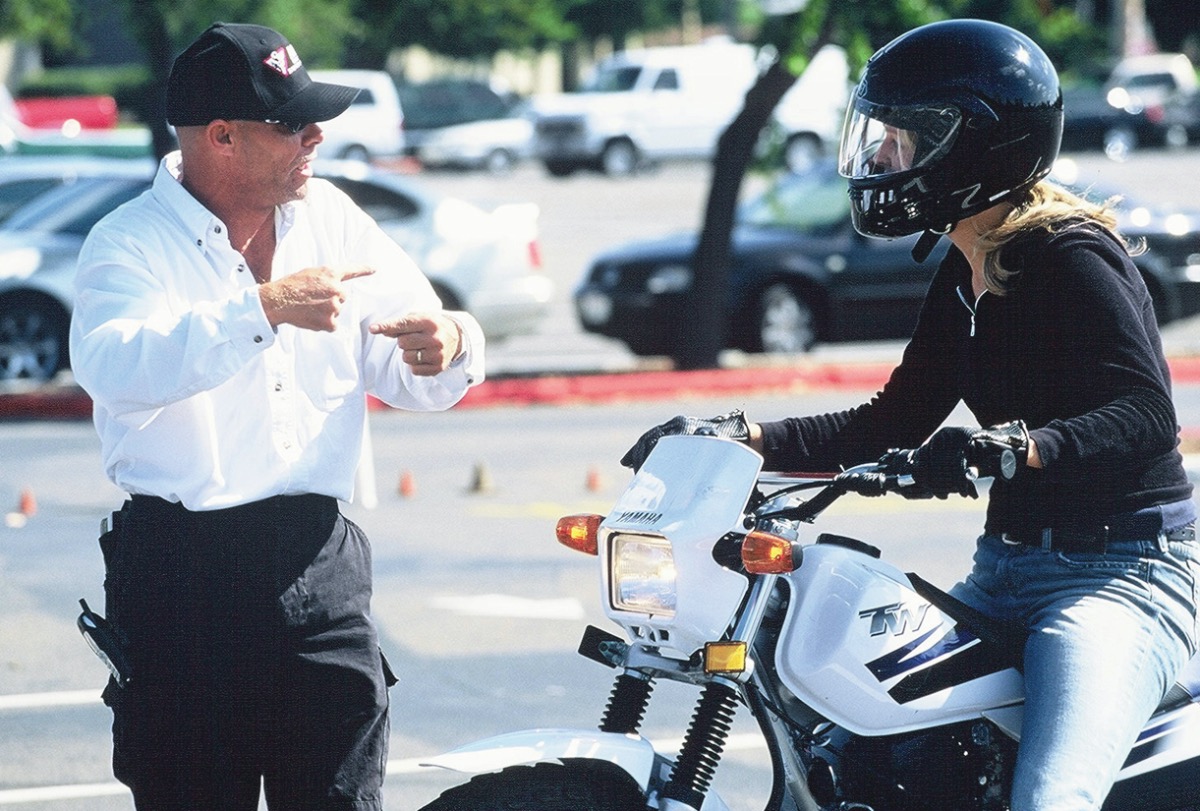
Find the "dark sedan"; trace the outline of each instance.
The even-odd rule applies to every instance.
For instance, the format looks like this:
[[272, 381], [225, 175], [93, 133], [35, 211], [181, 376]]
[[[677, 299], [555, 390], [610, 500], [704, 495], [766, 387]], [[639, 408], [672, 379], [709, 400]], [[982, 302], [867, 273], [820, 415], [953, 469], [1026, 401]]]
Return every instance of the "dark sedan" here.
[[1200, 128], [1200, 111], [1195, 103], [1181, 97], [1148, 103], [1119, 87], [1107, 91], [1102, 88], [1076, 87], [1064, 90], [1064, 127], [1062, 145], [1063, 151], [1082, 151], [1101, 150], [1113, 160], [1125, 160], [1134, 149], [1153, 147], [1184, 147]]
[[[740, 209], [733, 234], [726, 306], [726, 339], [729, 347], [750, 352], [797, 353], [819, 343], [906, 339], [911, 333], [930, 280], [950, 242], [943, 239], [925, 264], [916, 264], [910, 255], [916, 236], [890, 240], [862, 237], [851, 227], [846, 183], [828, 163], [802, 175], [784, 175]], [[696, 234], [683, 234], [618, 246], [596, 257], [575, 292], [576, 311], [584, 330], [618, 339], [638, 355], [675, 355], [680, 346], [685, 301], [692, 288], [691, 260], [697, 244]], [[1121, 207], [1122, 229], [1127, 236], [1144, 239], [1149, 250], [1135, 258], [1152, 293], [1162, 323], [1200, 311], [1200, 213], [1157, 211], [1127, 202]]]

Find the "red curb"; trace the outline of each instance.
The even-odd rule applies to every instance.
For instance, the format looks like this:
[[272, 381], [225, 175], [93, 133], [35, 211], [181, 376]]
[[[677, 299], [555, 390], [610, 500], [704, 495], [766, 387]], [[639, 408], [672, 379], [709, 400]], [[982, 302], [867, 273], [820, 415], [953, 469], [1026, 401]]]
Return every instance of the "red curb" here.
[[457, 407], [485, 407], [499, 405], [561, 404], [674, 398], [691, 394], [708, 395], [783, 392], [820, 388], [877, 388], [885, 382], [892, 368], [891, 364], [868, 364], [837, 367], [812, 364], [799, 366], [687, 371], [675, 372], [670, 371], [506, 379], [486, 382], [470, 390]]
[[[547, 376], [488, 380], [468, 392], [457, 408], [596, 403], [676, 398], [691, 395], [715, 396], [799, 392], [817, 389], [878, 390], [887, 381], [894, 364], [888, 363], [835, 364], [803, 363], [789, 366], [687, 371], [664, 371]], [[78, 386], [0, 395], [0, 419], [88, 419], [91, 415], [91, 401]], [[1173, 382], [1200, 384], [1200, 357], [1169, 358]], [[370, 408], [381, 409], [388, 407], [371, 397]]]
[[42, 390], [16, 394], [0, 395], [0, 419], [70, 420], [81, 419], [90, 419], [92, 415], [92, 404], [90, 398], [78, 387], [68, 387], [63, 389]]

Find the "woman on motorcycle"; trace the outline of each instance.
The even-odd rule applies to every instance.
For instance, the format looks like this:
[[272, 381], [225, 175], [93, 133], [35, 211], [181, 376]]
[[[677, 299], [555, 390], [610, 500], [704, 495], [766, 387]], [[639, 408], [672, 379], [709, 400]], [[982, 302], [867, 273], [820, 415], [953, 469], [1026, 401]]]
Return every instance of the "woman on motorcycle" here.
[[[867, 403], [843, 412], [749, 424], [739, 412], [707, 420], [679, 417], [646, 433], [621, 462], [636, 468], [664, 434], [712, 432], [750, 443], [774, 470], [834, 469], [876, 459], [891, 448], [921, 446], [910, 456], [916, 487], [936, 496], [976, 495], [966, 447], [980, 436], [1012, 446], [1020, 463], [1012, 479], [994, 481], [972, 572], [952, 593], [991, 616], [1023, 624], [1026, 706], [1010, 804], [1015, 811], [1080, 811], [1100, 808], [1138, 733], [1196, 647], [1200, 549], [1195, 540], [1192, 488], [1183, 469], [1169, 376], [1150, 296], [1106, 205], [1093, 205], [1045, 180], [1057, 156], [1062, 128], [1062, 98], [1055, 69], [1036, 43], [1008, 27], [975, 19], [926, 25], [898, 38], [871, 57], [854, 97], [840, 149], [840, 169], [848, 179], [854, 224], [866, 236], [893, 237], [922, 232], [913, 256], [922, 261], [942, 234], [953, 244], [934, 276], [912, 338], [886, 386]], [[961, 400], [986, 429], [940, 427]]]

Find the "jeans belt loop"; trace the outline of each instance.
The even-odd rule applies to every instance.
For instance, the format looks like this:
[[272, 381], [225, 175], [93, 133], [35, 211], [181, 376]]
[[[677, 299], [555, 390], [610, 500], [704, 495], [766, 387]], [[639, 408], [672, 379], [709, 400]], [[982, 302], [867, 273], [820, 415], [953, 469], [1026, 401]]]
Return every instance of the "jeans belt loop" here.
[[1041, 532], [1041, 548], [1047, 552], [1052, 551], [1053, 547], [1053, 531], [1051, 527], [1046, 527]]

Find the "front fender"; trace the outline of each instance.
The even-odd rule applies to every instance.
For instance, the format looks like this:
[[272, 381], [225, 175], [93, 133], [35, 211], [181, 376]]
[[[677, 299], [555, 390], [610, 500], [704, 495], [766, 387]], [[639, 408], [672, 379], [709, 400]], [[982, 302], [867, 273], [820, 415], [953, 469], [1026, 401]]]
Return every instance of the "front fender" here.
[[535, 729], [509, 733], [473, 742], [438, 756], [424, 760], [419, 764], [470, 774], [490, 772], [514, 766], [567, 759], [587, 759], [611, 762], [630, 774], [644, 790], [649, 784], [656, 755], [651, 742], [639, 736], [570, 729]]
[[[652, 780], [656, 792], [670, 773], [669, 761], [657, 754], [651, 741], [639, 736], [588, 730], [547, 728], [513, 732], [473, 742], [446, 753], [421, 761], [420, 765], [440, 768], [470, 774], [481, 774], [540, 762], [573, 759], [601, 760], [616, 765], [632, 777], [644, 793], [650, 793]], [[709, 790], [700, 811], [729, 811], [728, 807], [715, 791]]]

